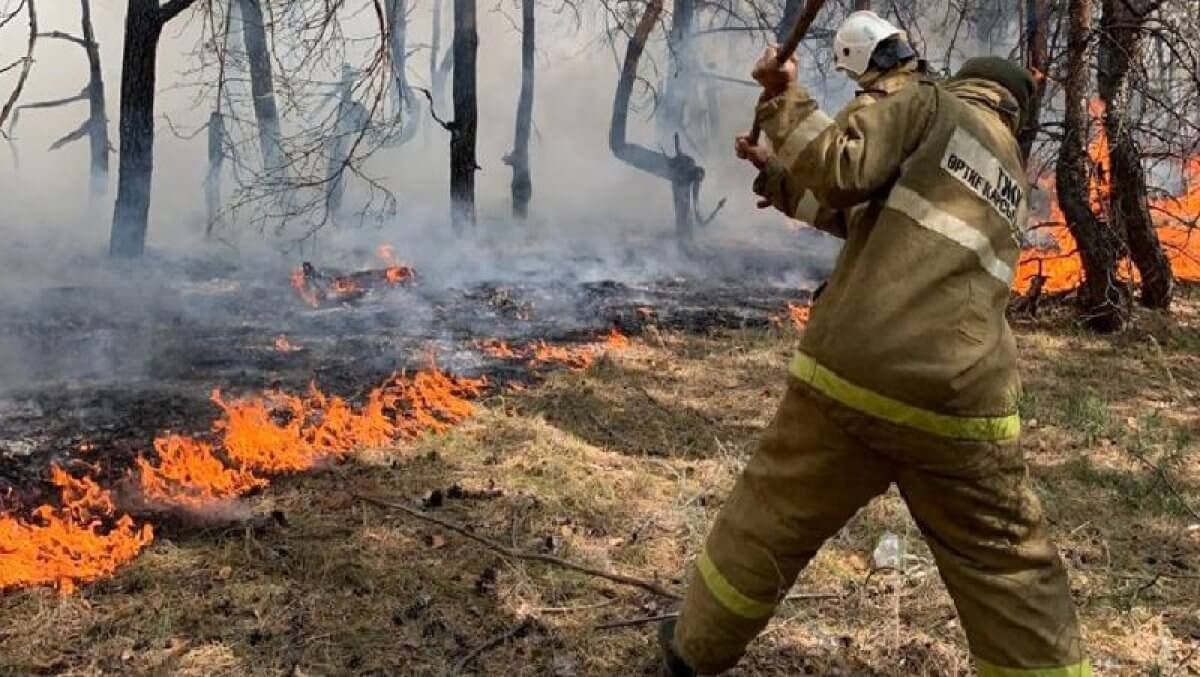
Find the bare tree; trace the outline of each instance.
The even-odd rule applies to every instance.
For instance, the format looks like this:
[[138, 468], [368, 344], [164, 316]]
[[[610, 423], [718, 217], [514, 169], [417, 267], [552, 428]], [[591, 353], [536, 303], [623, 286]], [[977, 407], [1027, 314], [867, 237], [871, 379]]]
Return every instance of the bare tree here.
[[454, 120], [450, 124], [450, 191], [452, 222], [455, 232], [461, 232], [476, 225], [475, 197], [475, 172], [478, 168], [476, 152], [477, 119], [478, 111], [476, 80], [476, 61], [478, 46], [478, 35], [476, 25], [476, 0], [454, 0], [454, 71], [453, 82]]
[[258, 127], [259, 143], [265, 171], [269, 176], [277, 172], [284, 163], [281, 146], [282, 138], [278, 109], [275, 97], [275, 82], [265, 23], [260, 0], [238, 0], [242, 21], [244, 43], [249, 67], [254, 111]]
[[1091, 34], [1092, 0], [1069, 0], [1067, 54], [1064, 100], [1063, 131], [1056, 173], [1057, 195], [1069, 228], [1078, 245], [1084, 269], [1084, 279], [1080, 294], [1086, 324], [1095, 330], [1110, 332], [1123, 330], [1128, 316], [1128, 293], [1124, 282], [1119, 279], [1117, 267], [1123, 256], [1122, 238], [1108, 222], [1097, 217], [1089, 203], [1089, 159], [1086, 147], [1088, 122], [1087, 106], [1088, 58]]
[[522, 220], [527, 218], [529, 205], [532, 195], [532, 183], [530, 170], [529, 151], [532, 123], [535, 77], [535, 12], [536, 0], [521, 0], [522, 14], [522, 79], [516, 115], [513, 151], [504, 158], [504, 162], [512, 167], [513, 175], [511, 185], [513, 219]]
[[388, 29], [388, 40], [395, 92], [396, 114], [395, 123], [399, 128], [391, 145], [399, 145], [409, 142], [416, 134], [420, 125], [419, 102], [408, 81], [407, 74], [407, 32], [409, 8], [407, 0], [388, 0], [385, 5]]
[[1100, 63], [1097, 76], [1099, 93], [1105, 105], [1104, 126], [1108, 138], [1112, 189], [1109, 195], [1108, 213], [1114, 227], [1125, 235], [1131, 258], [1141, 275], [1140, 300], [1146, 307], [1164, 309], [1169, 307], [1173, 295], [1174, 279], [1170, 262], [1159, 240], [1150, 211], [1146, 175], [1142, 163], [1142, 153], [1134, 133], [1137, 113], [1132, 111], [1133, 69], [1142, 59], [1146, 34], [1144, 27], [1149, 16], [1162, 3], [1158, 0], [1102, 0]]
[[158, 0], [128, 0], [125, 29], [120, 110], [120, 153], [118, 186], [110, 242], [110, 255], [120, 258], [134, 258], [143, 255], [147, 230], [153, 166], [154, 121], [157, 52], [162, 30], [166, 24], [191, 6], [196, 0], [170, 0], [161, 6]]
[[9, 14], [0, 14], [0, 28], [15, 18], [23, 7], [27, 10], [28, 22], [28, 34], [27, 47], [25, 56], [7, 65], [0, 67], [0, 75], [15, 68], [20, 67], [18, 79], [10, 95], [0, 109], [0, 128], [4, 124], [20, 97], [27, 80], [34, 61], [33, 56], [39, 34], [35, 0], [22, 0], [21, 4]]

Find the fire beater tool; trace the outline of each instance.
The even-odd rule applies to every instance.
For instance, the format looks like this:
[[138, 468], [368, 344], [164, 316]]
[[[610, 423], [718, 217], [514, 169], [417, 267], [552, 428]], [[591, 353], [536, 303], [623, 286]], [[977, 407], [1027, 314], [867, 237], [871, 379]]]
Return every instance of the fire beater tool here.
[[[780, 47], [776, 55], [776, 62], [781, 64], [787, 61], [795, 52], [799, 45], [803, 40], [819, 12], [825, 3], [825, 0], [808, 0], [786, 40]], [[751, 145], [757, 145], [761, 132], [760, 126], [756, 116], [749, 135]]]

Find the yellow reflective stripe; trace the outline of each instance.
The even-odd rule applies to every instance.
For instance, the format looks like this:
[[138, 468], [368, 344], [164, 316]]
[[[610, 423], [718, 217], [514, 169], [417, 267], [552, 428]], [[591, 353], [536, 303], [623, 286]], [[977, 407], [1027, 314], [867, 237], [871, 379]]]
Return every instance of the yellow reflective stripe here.
[[703, 581], [708, 589], [720, 604], [733, 613], [739, 616], [750, 619], [760, 619], [771, 615], [775, 607], [774, 603], [766, 603], [750, 598], [735, 588], [717, 568], [705, 550], [700, 556], [697, 562], [697, 567]]
[[1012, 439], [1018, 436], [1020, 428], [1019, 414], [997, 417], [961, 417], [942, 414], [913, 406], [877, 393], [847, 381], [803, 353], [797, 353], [791, 365], [791, 373], [826, 396], [856, 410], [884, 420], [946, 438], [979, 441], [998, 441]]
[[796, 159], [804, 150], [811, 143], [835, 121], [818, 108], [816, 108], [798, 124], [790, 134], [777, 153], [779, 160], [790, 170], [791, 166]]
[[987, 236], [981, 231], [953, 215], [939, 208], [914, 191], [902, 185], [895, 185], [891, 192], [885, 206], [906, 215], [920, 226], [939, 234], [974, 253], [983, 269], [1006, 286], [1010, 286], [1014, 273], [1012, 266], [1000, 259]]
[[1085, 660], [1072, 665], [1057, 667], [1027, 668], [1008, 668], [997, 666], [976, 658], [977, 669], [979, 677], [1092, 677], [1093, 672], [1089, 662]]

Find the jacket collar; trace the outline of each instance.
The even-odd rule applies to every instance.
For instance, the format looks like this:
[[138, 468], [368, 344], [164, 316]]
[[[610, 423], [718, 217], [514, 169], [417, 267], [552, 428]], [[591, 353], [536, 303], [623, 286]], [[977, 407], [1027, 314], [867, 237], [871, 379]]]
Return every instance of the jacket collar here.
[[1020, 109], [1016, 99], [1011, 93], [1000, 84], [990, 80], [975, 78], [970, 78], [959, 80], [952, 80], [945, 82], [944, 86], [947, 91], [962, 99], [980, 104], [994, 112], [1009, 128], [1016, 135], [1020, 124]]

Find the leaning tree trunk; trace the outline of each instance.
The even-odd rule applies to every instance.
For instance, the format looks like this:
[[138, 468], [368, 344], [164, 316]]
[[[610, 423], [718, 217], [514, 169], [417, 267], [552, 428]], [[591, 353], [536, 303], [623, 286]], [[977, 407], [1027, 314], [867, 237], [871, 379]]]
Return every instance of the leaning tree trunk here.
[[282, 167], [281, 130], [274, 90], [273, 70], [260, 0], [239, 0], [243, 27], [244, 42], [251, 79], [251, 90], [264, 169], [268, 176], [276, 175]]
[[396, 120], [401, 130], [391, 145], [400, 145], [408, 142], [415, 136], [420, 125], [419, 104], [414, 93], [407, 80], [407, 46], [408, 4], [407, 0], [387, 0], [385, 8], [388, 24], [389, 49], [395, 90]]
[[102, 198], [107, 190], [109, 167], [109, 152], [111, 145], [108, 133], [108, 120], [106, 114], [106, 101], [99, 49], [95, 36], [91, 15], [90, 0], [81, 0], [82, 18], [82, 35], [89, 65], [89, 83], [87, 89], [89, 105], [89, 116], [87, 124], [90, 150], [89, 199], [94, 204]]
[[630, 101], [637, 76], [638, 65], [648, 39], [663, 9], [663, 0], [650, 0], [628, 44], [614, 98], [609, 138], [610, 149], [618, 159], [633, 167], [671, 182], [677, 236], [684, 244], [691, 240], [693, 229], [694, 200], [697, 196], [699, 184], [704, 179], [704, 170], [689, 156], [682, 152], [678, 134], [674, 139], [676, 155], [671, 157], [627, 141], [627, 126]]
[[453, 85], [454, 119], [451, 124], [450, 159], [450, 188], [452, 223], [455, 231], [460, 233], [476, 225], [475, 190], [477, 115], [476, 63], [478, 40], [476, 17], [476, 0], [454, 0], [454, 37], [453, 42], [454, 64]]
[[535, 12], [536, 0], [522, 0], [522, 78], [515, 123], [515, 134], [513, 151], [504, 159], [512, 168], [513, 174], [511, 185], [512, 205], [512, 216], [518, 220], [527, 219], [528, 207], [532, 194], [532, 186], [529, 157], [529, 148], [532, 124], [535, 76]]
[[1174, 280], [1170, 262], [1159, 240], [1151, 214], [1141, 152], [1134, 134], [1133, 124], [1138, 117], [1131, 110], [1130, 68], [1141, 58], [1145, 34], [1142, 29], [1148, 16], [1159, 3], [1142, 0], [1102, 0], [1102, 39], [1100, 43], [1100, 67], [1097, 78], [1100, 95], [1105, 105], [1104, 127], [1108, 137], [1112, 190], [1109, 196], [1109, 213], [1115, 227], [1125, 234], [1131, 257], [1141, 276], [1140, 301], [1145, 307], [1167, 309], [1173, 296]]
[[110, 244], [110, 255], [122, 258], [139, 258], [144, 252], [148, 220], [153, 163], [154, 118], [157, 48], [163, 25], [159, 18], [158, 0], [129, 0], [127, 13], [123, 57], [119, 130], [120, 136], [119, 177]]
[[1047, 50], [1047, 30], [1049, 23], [1049, 0], [1025, 0], [1026, 24], [1023, 39], [1024, 60], [1026, 68], [1035, 76], [1035, 88], [1018, 135], [1019, 146], [1023, 160], [1027, 163], [1040, 130], [1041, 109], [1046, 87], [1048, 63]]
[[1123, 329], [1127, 320], [1128, 291], [1116, 272], [1123, 255], [1122, 239], [1117, 231], [1093, 212], [1089, 203], [1089, 158], [1086, 150], [1088, 121], [1086, 95], [1088, 80], [1088, 52], [1091, 30], [1091, 0], [1069, 0], [1069, 21], [1062, 139], [1056, 171], [1056, 179], [1058, 199], [1070, 230], [1077, 244], [1083, 264], [1084, 280], [1079, 294], [1086, 325], [1098, 331], [1111, 332]]

